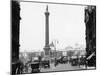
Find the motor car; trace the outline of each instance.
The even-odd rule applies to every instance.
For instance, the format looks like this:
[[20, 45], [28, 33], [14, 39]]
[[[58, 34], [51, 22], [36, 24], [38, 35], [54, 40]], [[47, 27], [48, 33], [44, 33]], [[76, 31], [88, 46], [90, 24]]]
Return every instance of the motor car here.
[[68, 63], [68, 57], [67, 56], [63, 56], [62, 58], [62, 62], [63, 64]]
[[61, 63], [59, 64], [64, 64], [68, 62], [68, 57], [67, 56], [63, 56], [56, 59], [56, 60], [58, 64]]
[[57, 58], [55, 59], [56, 63], [57, 64], [61, 64], [62, 62], [62, 57]]
[[34, 57], [34, 58], [30, 64], [32, 69], [32, 73], [39, 73], [41, 68], [40, 67], [40, 63], [38, 57]]
[[41, 66], [44, 68], [50, 68], [50, 61], [47, 59], [42, 59], [41, 62]]
[[40, 69], [38, 61], [37, 63], [31, 63], [32, 73], [36, 73], [40, 72]]
[[77, 66], [78, 64], [78, 58], [76, 56], [72, 56], [71, 59], [71, 65], [73, 66]]

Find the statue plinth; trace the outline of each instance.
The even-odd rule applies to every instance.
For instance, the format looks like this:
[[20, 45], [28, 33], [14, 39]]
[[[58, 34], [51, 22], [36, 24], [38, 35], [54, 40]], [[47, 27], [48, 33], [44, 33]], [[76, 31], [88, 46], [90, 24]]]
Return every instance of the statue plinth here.
[[46, 56], [50, 56], [50, 47], [44, 47], [45, 55]]

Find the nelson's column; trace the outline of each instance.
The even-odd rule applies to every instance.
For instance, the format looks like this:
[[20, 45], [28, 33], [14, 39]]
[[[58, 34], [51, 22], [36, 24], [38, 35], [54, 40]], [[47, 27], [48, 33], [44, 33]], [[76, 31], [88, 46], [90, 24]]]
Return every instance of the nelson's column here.
[[45, 53], [45, 57], [48, 57], [46, 58], [50, 57], [50, 52], [49, 39], [49, 16], [50, 14], [48, 10], [48, 6], [47, 4], [45, 15], [45, 45], [44, 49]]

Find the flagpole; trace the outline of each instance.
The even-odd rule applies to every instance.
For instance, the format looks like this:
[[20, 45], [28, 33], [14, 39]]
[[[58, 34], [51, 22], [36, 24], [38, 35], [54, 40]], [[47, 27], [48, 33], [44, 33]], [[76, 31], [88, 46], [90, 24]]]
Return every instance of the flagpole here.
[[56, 46], [57, 40], [55, 38], [54, 42], [55, 54], [55, 66], [56, 68], [56, 63], [57, 53]]

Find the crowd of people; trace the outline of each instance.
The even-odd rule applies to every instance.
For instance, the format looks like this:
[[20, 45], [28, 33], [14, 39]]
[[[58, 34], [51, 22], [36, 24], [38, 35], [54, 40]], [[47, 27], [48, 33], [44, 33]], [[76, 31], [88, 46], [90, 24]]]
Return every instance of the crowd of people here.
[[[80, 66], [78, 67], [83, 66], [87, 67], [87, 61], [86, 56], [79, 56], [81, 57], [75, 56], [70, 57], [66, 56], [63, 56], [59, 58], [54, 58], [54, 60], [55, 61], [51, 62], [51, 60], [44, 60], [46, 59], [42, 60], [42, 59], [39, 55], [38, 59], [28, 61], [27, 63], [24, 63], [20, 61], [16, 64], [16, 66], [12, 66], [16, 68], [17, 67], [17, 69], [15, 71], [16, 74], [20, 74], [33, 73], [37, 73], [41, 72], [41, 68], [45, 68], [43, 69], [48, 68], [52, 67], [50, 65], [52, 62], [53, 63], [55, 67], [59, 65], [60, 64], [65, 64], [65, 66], [68, 62], [71, 66]], [[14, 72], [13, 70], [12, 72]]]

